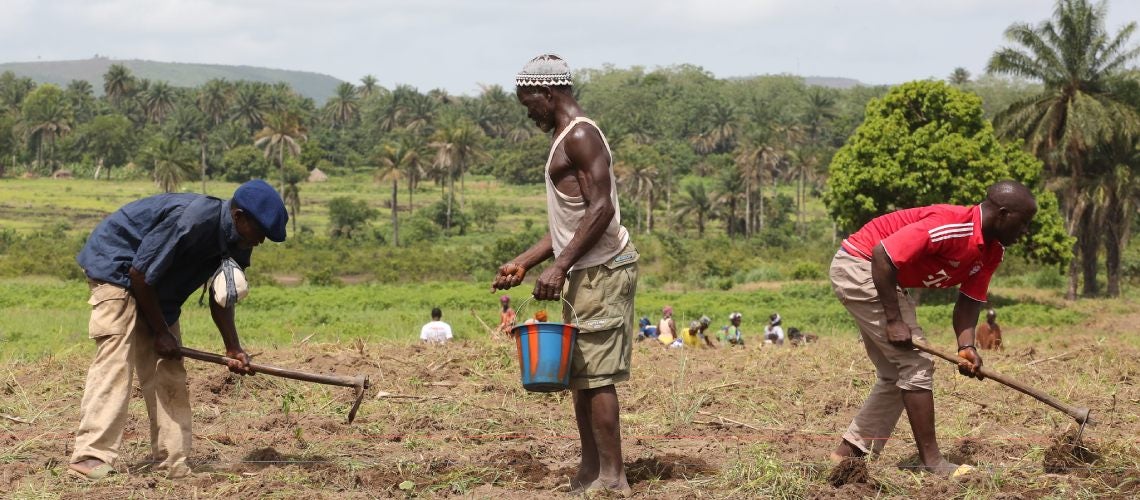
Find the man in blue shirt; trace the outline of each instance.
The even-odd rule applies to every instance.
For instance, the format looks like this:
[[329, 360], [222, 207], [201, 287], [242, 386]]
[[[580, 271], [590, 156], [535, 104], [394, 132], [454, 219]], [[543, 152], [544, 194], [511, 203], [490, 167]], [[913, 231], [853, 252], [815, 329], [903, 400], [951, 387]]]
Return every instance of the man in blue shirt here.
[[[113, 465], [119, 454], [131, 391], [131, 378], [136, 372], [150, 419], [152, 461], [171, 478], [183, 477], [191, 472], [186, 463], [191, 441], [191, 412], [185, 372], [181, 359], [179, 319], [182, 304], [209, 279], [225, 258], [233, 259], [242, 269], [250, 265], [251, 250], [267, 238], [278, 243], [285, 240], [288, 215], [277, 191], [260, 179], [241, 184], [230, 201], [192, 193], [161, 194], [127, 204], [99, 224], [76, 259], [85, 271], [91, 291], [89, 333], [98, 350], [88, 372], [81, 407], [81, 417], [69, 471], [88, 479], [99, 479], [114, 471]], [[249, 374], [249, 358], [239, 343], [231, 300], [225, 307], [210, 299], [211, 315], [221, 334], [233, 373]]]

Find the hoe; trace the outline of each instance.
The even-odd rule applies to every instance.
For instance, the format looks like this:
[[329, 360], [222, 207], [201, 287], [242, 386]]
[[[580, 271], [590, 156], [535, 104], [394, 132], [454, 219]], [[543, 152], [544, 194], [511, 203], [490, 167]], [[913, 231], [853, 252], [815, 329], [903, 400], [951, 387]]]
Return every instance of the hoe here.
[[[337, 386], [352, 387], [355, 391], [355, 400], [348, 414], [347, 423], [352, 423], [362, 402], [365, 392], [369, 387], [369, 380], [367, 376], [347, 377], [309, 373], [268, 365], [250, 362], [249, 366], [254, 372], [291, 379]], [[200, 351], [182, 346], [181, 352], [185, 357], [222, 365], [227, 365], [228, 358], [217, 354]]]
[[[1032, 397], [1074, 418], [1080, 426], [1074, 442], [1078, 444], [1086, 426], [1097, 424], [1090, 416], [1091, 411], [1087, 408], [1071, 406], [1033, 387], [1027, 385], [984, 367], [978, 371], [981, 375]], [[932, 355], [943, 359], [957, 365], [961, 358], [944, 353], [929, 345], [915, 342], [914, 346], [918, 349]]]

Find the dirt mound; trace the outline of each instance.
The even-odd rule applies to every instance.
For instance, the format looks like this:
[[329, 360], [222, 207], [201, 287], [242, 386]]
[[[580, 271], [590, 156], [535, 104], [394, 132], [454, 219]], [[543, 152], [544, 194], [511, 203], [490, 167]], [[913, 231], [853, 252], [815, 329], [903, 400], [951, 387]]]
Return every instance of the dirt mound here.
[[849, 484], [864, 483], [870, 483], [870, 478], [868, 468], [865, 459], [853, 457], [848, 457], [833, 468], [828, 479], [828, 483], [835, 488], [839, 488]]
[[255, 463], [278, 462], [282, 462], [287, 460], [287, 457], [279, 452], [274, 447], [265, 447], [249, 452], [243, 459], [243, 461]]
[[642, 481], [654, 479], [662, 480], [677, 479], [687, 479], [699, 475], [715, 473], [715, 469], [706, 463], [703, 459], [668, 453], [659, 457], [640, 458], [626, 465], [626, 469], [628, 481], [631, 485]]
[[984, 451], [983, 442], [974, 438], [966, 438], [959, 441], [957, 444], [946, 456], [948, 460], [954, 463], [960, 464], [977, 465], [975, 458], [976, 455]]
[[356, 487], [367, 491], [386, 490], [397, 487], [399, 483], [403, 481], [398, 471], [382, 467], [362, 470], [355, 475], [354, 482]]
[[1101, 455], [1083, 443], [1077, 443], [1077, 431], [1073, 430], [1056, 439], [1052, 445], [1045, 452], [1043, 463], [1043, 468], [1046, 473], [1057, 474], [1066, 474], [1076, 471], [1085, 471], [1085, 468], [1101, 459]]
[[7, 464], [3, 467], [0, 467], [0, 487], [6, 490], [13, 490], [15, 486], [23, 477], [28, 476], [34, 472], [34, 467], [28, 464], [17, 462]]
[[489, 459], [489, 463], [509, 469], [517, 475], [520, 480], [530, 483], [540, 483], [550, 475], [550, 469], [527, 452], [519, 450], [507, 450], [494, 455]]

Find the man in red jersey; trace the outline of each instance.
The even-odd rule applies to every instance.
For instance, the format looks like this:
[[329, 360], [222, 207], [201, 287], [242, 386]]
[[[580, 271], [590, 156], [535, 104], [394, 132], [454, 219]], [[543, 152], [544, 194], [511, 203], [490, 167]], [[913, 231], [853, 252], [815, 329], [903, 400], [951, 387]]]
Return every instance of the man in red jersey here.
[[1003, 259], [1004, 249], [1026, 234], [1038, 207], [1030, 189], [1015, 181], [1005, 180], [988, 187], [985, 201], [970, 207], [938, 205], [901, 210], [878, 217], [844, 240], [831, 265], [830, 276], [835, 293], [857, 322], [865, 349], [877, 372], [878, 379], [860, 412], [855, 416], [831, 457], [834, 461], [880, 452], [905, 407], [924, 470], [946, 476], [959, 472], [959, 466], [944, 459], [938, 448], [934, 427], [933, 368], [932, 357], [913, 348], [912, 339], [924, 341], [913, 304], [904, 288], [943, 288], [959, 286], [959, 293], [953, 314], [953, 327], [957, 336], [960, 374], [975, 377], [983, 362], [974, 345], [975, 329], [992, 275]]

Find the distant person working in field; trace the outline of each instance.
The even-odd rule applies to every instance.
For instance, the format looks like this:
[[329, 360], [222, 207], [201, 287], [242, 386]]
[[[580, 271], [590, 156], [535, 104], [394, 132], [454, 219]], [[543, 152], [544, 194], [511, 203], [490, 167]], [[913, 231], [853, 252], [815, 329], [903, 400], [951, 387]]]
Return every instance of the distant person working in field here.
[[730, 345], [734, 345], [745, 346], [741, 327], [742, 315], [740, 312], [734, 312], [729, 315], [730, 322], [729, 326], [724, 327], [725, 336]]
[[952, 323], [957, 337], [960, 374], [975, 377], [983, 362], [975, 346], [975, 330], [991, 277], [1003, 259], [1004, 249], [1026, 234], [1038, 207], [1029, 189], [1016, 181], [1001, 181], [989, 187], [983, 202], [970, 207], [938, 205], [901, 210], [875, 218], [842, 242], [829, 270], [834, 292], [858, 324], [864, 347], [877, 372], [877, 381], [859, 413], [854, 418], [831, 457], [835, 461], [881, 451], [905, 407], [924, 470], [943, 476], [967, 472], [942, 457], [936, 440], [931, 356], [914, 349], [911, 340], [924, 342], [914, 306], [904, 288], [944, 288], [960, 285]]
[[510, 300], [511, 302], [510, 296], [506, 295], [502, 295], [500, 298], [501, 309], [500, 314], [500, 323], [498, 327], [499, 332], [509, 336], [512, 332], [517, 320], [516, 316], [517, 314], [515, 310], [511, 307]]
[[771, 344], [780, 345], [784, 344], [785, 336], [782, 325], [782, 318], [778, 313], [774, 313], [770, 316], [768, 325], [765, 328], [765, 342]]
[[671, 347], [678, 338], [678, 334], [676, 324], [673, 318], [673, 308], [670, 306], [664, 306], [662, 310], [662, 317], [658, 324], [658, 339], [660, 343], [667, 347]]
[[545, 170], [549, 231], [537, 244], [499, 268], [491, 289], [508, 289], [520, 284], [528, 270], [553, 256], [554, 260], [536, 280], [533, 295], [538, 300], [566, 299], [576, 312], [576, 319], [568, 306], [563, 308], [563, 322], [576, 322], [580, 330], [572, 356], [570, 381], [582, 451], [579, 469], [569, 484], [574, 494], [590, 490], [613, 490], [627, 495], [630, 491], [623, 465], [616, 384], [629, 379], [633, 338], [635, 334], [634, 303], [639, 256], [621, 222], [611, 149], [597, 124], [587, 118], [573, 96], [569, 67], [559, 56], [542, 55], [528, 62], [516, 78], [516, 96], [540, 130], [552, 134], [553, 140]]
[[448, 323], [442, 321], [442, 312], [440, 308], [436, 307], [431, 310], [431, 321], [422, 326], [420, 336], [421, 341], [430, 344], [443, 344], [449, 342], [453, 337], [452, 329]]
[[711, 348], [715, 348], [716, 346], [708, 332], [708, 328], [711, 323], [711, 319], [706, 315], [702, 315], [698, 321], [698, 329], [697, 333], [699, 337], [704, 344], [705, 347]]
[[[86, 274], [91, 293], [89, 331], [97, 349], [86, 379], [69, 473], [96, 481], [113, 472], [121, 444], [135, 373], [145, 401], [151, 429], [151, 461], [170, 478], [184, 477], [191, 472], [186, 462], [191, 446], [191, 409], [181, 351], [179, 319], [183, 302], [208, 281], [212, 282], [210, 313], [222, 337], [231, 372], [249, 374], [249, 356], [242, 350], [234, 322], [233, 304], [243, 294], [244, 276], [233, 267], [249, 267], [252, 249], [267, 238], [278, 243], [286, 239], [287, 212], [279, 194], [263, 180], [253, 180], [239, 186], [230, 201], [192, 193], [161, 194], [127, 204], [99, 224], [76, 259]], [[220, 268], [225, 269], [221, 281], [209, 279]]]

